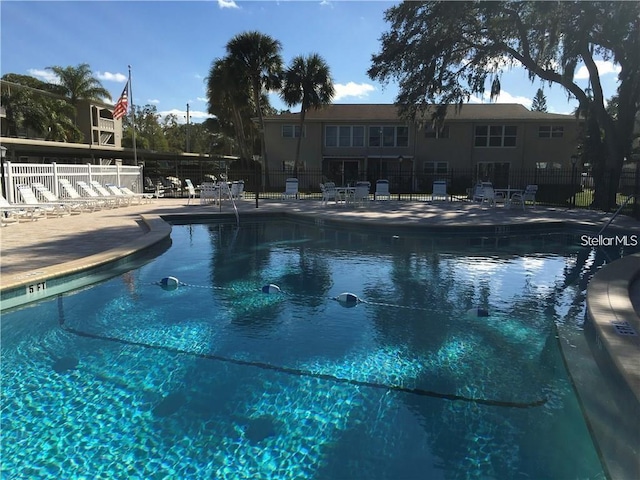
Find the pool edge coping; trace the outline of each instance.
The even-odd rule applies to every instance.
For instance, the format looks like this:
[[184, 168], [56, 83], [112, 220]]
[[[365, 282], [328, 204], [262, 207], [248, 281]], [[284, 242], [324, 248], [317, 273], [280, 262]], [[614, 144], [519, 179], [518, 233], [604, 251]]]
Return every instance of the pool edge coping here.
[[[630, 288], [634, 281], [640, 280], [640, 252], [617, 260], [605, 266], [595, 274], [589, 283], [586, 296], [588, 318], [593, 324], [596, 331], [598, 345], [602, 345], [619, 373], [624, 379], [636, 399], [640, 403], [640, 339], [640, 318], [635, 310], [630, 297]], [[635, 331], [636, 335], [624, 335], [617, 333], [616, 325], [629, 326]]]
[[147, 231], [137, 238], [117, 247], [95, 254], [60, 264], [39, 268], [32, 272], [24, 272], [8, 275], [2, 275], [2, 282], [0, 289], [2, 293], [22, 288], [28, 285], [74, 274], [91, 269], [116, 261], [144, 250], [160, 242], [171, 235], [172, 226], [158, 215], [152, 214], [141, 214], [140, 217]]

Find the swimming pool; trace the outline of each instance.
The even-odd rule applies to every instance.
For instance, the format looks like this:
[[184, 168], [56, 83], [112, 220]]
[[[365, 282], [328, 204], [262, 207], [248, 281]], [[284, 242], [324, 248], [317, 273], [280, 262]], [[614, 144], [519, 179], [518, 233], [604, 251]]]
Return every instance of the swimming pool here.
[[[570, 330], [578, 324], [581, 275], [573, 275], [594, 262], [594, 255], [578, 248], [565, 235], [512, 238], [428, 238], [358, 230], [340, 230], [284, 221], [235, 226], [222, 224], [174, 226], [171, 248], [152, 263], [87, 289], [2, 315], [2, 473], [7, 478], [61, 478], [73, 471], [76, 478], [315, 478], [319, 479], [504, 478], [602, 478], [606, 476], [558, 348], [558, 325]], [[349, 308], [334, 299], [343, 292], [355, 293], [363, 302]], [[168, 275], [182, 282], [176, 290], [163, 290], [157, 282]], [[281, 293], [262, 294], [261, 286], [278, 284]], [[477, 306], [489, 310], [486, 318], [472, 312]]]

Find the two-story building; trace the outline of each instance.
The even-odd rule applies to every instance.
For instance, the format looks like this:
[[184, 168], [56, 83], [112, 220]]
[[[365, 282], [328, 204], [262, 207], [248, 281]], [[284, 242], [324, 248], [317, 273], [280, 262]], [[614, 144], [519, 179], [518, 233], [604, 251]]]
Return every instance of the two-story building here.
[[[571, 168], [571, 157], [575, 154], [580, 134], [580, 123], [575, 116], [531, 111], [519, 104], [466, 104], [459, 109], [449, 108], [446, 118], [440, 127], [434, 128], [432, 122], [410, 122], [399, 118], [397, 106], [388, 104], [333, 104], [307, 113], [301, 133], [299, 123], [300, 113], [286, 113], [265, 117], [265, 134], [270, 171], [290, 171], [293, 166], [298, 138], [302, 133], [299, 168], [311, 170], [321, 169], [324, 175], [340, 183], [366, 178], [372, 181], [379, 178], [412, 178], [413, 189], [421, 189], [420, 177], [445, 176], [453, 171], [473, 172], [475, 179], [490, 179], [499, 184], [509, 182], [510, 170], [564, 168]], [[425, 111], [422, 118], [431, 118], [431, 112]]]

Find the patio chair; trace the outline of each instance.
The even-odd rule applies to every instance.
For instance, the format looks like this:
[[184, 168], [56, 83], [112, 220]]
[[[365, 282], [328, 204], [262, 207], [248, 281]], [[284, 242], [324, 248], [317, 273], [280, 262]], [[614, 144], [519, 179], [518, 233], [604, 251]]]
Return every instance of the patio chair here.
[[151, 203], [151, 202], [155, 196], [154, 194], [148, 193], [138, 193], [134, 192], [127, 187], [119, 187], [120, 190], [125, 194], [139, 199], [139, 203]]
[[97, 181], [93, 180], [94, 181], [90, 181], [90, 186], [100, 195], [107, 198], [111, 197], [116, 199], [119, 204], [130, 205], [133, 199], [121, 194], [122, 195], [118, 195], [113, 193]]
[[7, 201], [4, 196], [0, 196], [0, 224], [3, 226], [13, 222], [18, 222], [22, 220], [35, 221], [40, 216], [45, 213], [38, 207], [25, 205], [12, 204]]
[[493, 191], [493, 187], [491, 182], [480, 182], [475, 185], [472, 194], [472, 201], [477, 202], [483, 202], [485, 194], [485, 187], [490, 187]]
[[43, 212], [45, 217], [53, 215], [60, 217], [66, 214], [71, 214], [70, 208], [62, 203], [43, 203], [38, 200], [30, 186], [25, 184], [17, 185], [17, 189], [25, 204], [34, 207], [38, 207]]
[[449, 196], [447, 192], [447, 184], [446, 180], [438, 180], [433, 182], [432, 197], [432, 201], [440, 200], [449, 201]]
[[338, 194], [336, 190], [335, 182], [327, 182], [322, 184], [321, 182], [320, 187], [322, 195], [322, 202], [325, 206], [329, 200], [334, 200], [337, 204], [338, 200]]
[[68, 199], [76, 201], [83, 201], [88, 205], [95, 210], [102, 208], [106, 206], [113, 206], [113, 204], [103, 200], [82, 196], [75, 188], [68, 179], [59, 179], [59, 183], [66, 196], [63, 200]]
[[129, 192], [125, 192], [124, 189], [113, 184], [105, 184], [105, 186], [111, 193], [113, 195], [117, 197], [121, 197], [132, 203], [135, 201], [137, 204], [141, 204], [146, 199], [143, 194], [137, 194], [129, 190]]
[[299, 193], [298, 188], [299, 182], [297, 178], [286, 178], [286, 186], [285, 191], [282, 195], [282, 199], [294, 198], [298, 200]]
[[38, 182], [32, 182], [31, 186], [42, 199], [44, 199], [44, 203], [53, 204], [64, 204], [70, 214], [78, 214], [84, 211], [94, 211], [95, 209], [91, 202], [86, 202], [79, 200], [74, 200], [60, 199], [42, 183]]
[[212, 182], [203, 182], [200, 187], [200, 204], [208, 204], [217, 202], [221, 194], [220, 186], [216, 183]]
[[105, 202], [105, 204], [112, 208], [120, 205], [121, 203], [118, 198], [112, 195], [105, 196], [101, 195], [93, 189], [90, 185], [83, 181], [76, 181], [78, 187], [86, 194], [85, 198], [89, 198], [93, 199], [97, 201]]
[[370, 186], [370, 182], [357, 182], [354, 193], [353, 199], [355, 204], [363, 205], [369, 201]]
[[536, 194], [538, 189], [538, 185], [527, 185], [524, 191], [514, 193], [511, 198], [509, 204], [512, 205], [517, 204], [521, 205], [524, 211], [526, 202], [531, 202], [535, 208], [536, 202]]
[[480, 203], [484, 205], [485, 203], [493, 207], [495, 207], [499, 202], [506, 206], [506, 198], [503, 193], [494, 191], [493, 186], [482, 186], [483, 193], [482, 194], [482, 199]]
[[389, 181], [385, 179], [380, 179], [376, 181], [376, 189], [374, 195], [374, 200], [390, 200], [391, 196], [389, 188]]
[[196, 195], [196, 191], [194, 186], [191, 180], [189, 179], [185, 179], [185, 184], [187, 189], [188, 195], [188, 202], [187, 204], [189, 205], [192, 198], [195, 200]]
[[90, 181], [90, 185], [94, 190], [98, 192], [98, 194], [104, 197], [112, 197], [116, 198], [119, 203], [127, 205], [131, 204], [133, 199], [128, 197], [123, 194], [119, 194], [121, 195], [116, 194], [96, 180]]
[[241, 180], [240, 181], [236, 181], [232, 182], [230, 190], [231, 196], [234, 199], [239, 199], [244, 197], [244, 182], [245, 181]]

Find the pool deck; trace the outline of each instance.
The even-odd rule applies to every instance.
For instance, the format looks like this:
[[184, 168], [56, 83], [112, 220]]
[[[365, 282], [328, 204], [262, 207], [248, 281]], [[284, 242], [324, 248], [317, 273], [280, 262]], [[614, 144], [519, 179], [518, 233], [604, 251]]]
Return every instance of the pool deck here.
[[[0, 290], [9, 290], [47, 279], [73, 273], [118, 259], [155, 244], [170, 235], [171, 228], [161, 216], [209, 217], [221, 214], [236, 217], [227, 201], [221, 208], [217, 205], [200, 205], [199, 200], [175, 199], [163, 198], [148, 204], [135, 205], [70, 216], [10, 224], [0, 229]], [[528, 225], [556, 227], [563, 224], [588, 229], [595, 234], [611, 218], [611, 214], [585, 210], [539, 207], [525, 210], [482, 206], [468, 202], [423, 202], [387, 201], [373, 202], [361, 207], [347, 207], [330, 202], [326, 207], [318, 200], [260, 200], [257, 209], [252, 198], [237, 202], [241, 226], [243, 216], [287, 212], [313, 218], [317, 221], [330, 220], [389, 227], [391, 235], [394, 228], [414, 226], [435, 231], [488, 229], [509, 227], [523, 229]], [[591, 282], [588, 292], [588, 308], [602, 342], [635, 396], [640, 403], [640, 278], [640, 255], [632, 255], [606, 266]], [[608, 229], [606, 235], [640, 235], [640, 222], [619, 215]], [[629, 332], [625, 325], [631, 328], [632, 335], [619, 333]]]

